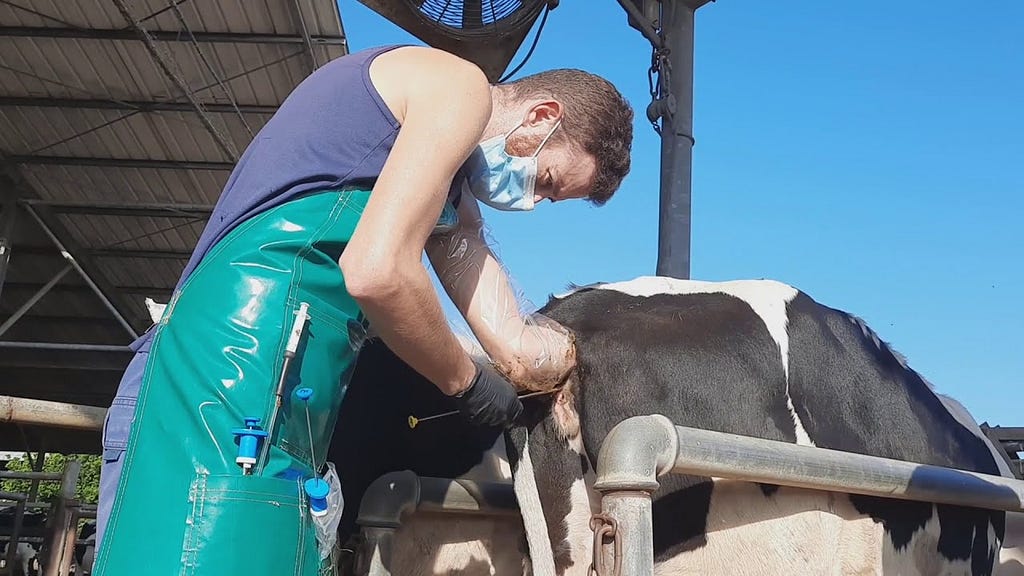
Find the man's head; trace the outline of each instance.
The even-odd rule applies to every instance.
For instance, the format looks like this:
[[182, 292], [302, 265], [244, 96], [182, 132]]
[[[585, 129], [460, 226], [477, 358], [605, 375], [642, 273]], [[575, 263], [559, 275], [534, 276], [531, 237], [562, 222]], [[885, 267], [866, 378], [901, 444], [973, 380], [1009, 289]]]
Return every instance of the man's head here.
[[602, 205], [611, 198], [630, 169], [633, 109], [612, 84], [598, 76], [575, 69], [557, 69], [528, 76], [509, 83], [496, 86], [495, 108], [492, 123], [501, 132], [509, 133], [507, 153], [517, 156], [532, 156], [543, 142], [543, 147], [537, 157], [536, 201], [547, 199], [554, 201], [583, 197], [597, 205]]

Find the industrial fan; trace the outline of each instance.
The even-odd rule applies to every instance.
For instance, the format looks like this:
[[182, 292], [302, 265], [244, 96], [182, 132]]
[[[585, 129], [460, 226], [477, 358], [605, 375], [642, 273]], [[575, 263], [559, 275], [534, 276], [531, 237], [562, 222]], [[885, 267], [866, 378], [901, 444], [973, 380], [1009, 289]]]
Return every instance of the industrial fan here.
[[451, 52], [475, 63], [482, 68], [492, 82], [498, 81], [542, 11], [556, 8], [559, 0], [357, 0], [430, 46]]

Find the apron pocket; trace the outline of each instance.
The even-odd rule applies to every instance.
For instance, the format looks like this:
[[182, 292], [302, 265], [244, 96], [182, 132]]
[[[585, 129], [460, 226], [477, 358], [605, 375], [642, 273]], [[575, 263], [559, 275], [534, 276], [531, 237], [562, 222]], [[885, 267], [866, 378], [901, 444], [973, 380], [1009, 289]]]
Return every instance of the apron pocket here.
[[234, 475], [203, 475], [196, 476], [190, 488], [189, 499], [191, 511], [186, 521], [188, 525], [182, 551], [182, 575], [255, 576], [281, 576], [309, 574], [308, 568], [316, 569], [318, 561], [315, 534], [307, 512], [300, 481], [269, 477]]

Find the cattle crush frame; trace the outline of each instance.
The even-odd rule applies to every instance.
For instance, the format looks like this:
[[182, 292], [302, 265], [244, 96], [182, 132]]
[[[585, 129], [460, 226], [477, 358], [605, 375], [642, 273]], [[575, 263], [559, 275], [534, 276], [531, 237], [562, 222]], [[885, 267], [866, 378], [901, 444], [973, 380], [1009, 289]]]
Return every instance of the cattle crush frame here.
[[[594, 554], [599, 576], [647, 576], [653, 574], [653, 559], [651, 495], [659, 486], [658, 479], [668, 474], [694, 474], [818, 490], [847, 492], [871, 496], [958, 505], [1024, 513], [1024, 480], [987, 475], [967, 471], [679, 426], [659, 414], [628, 418], [611, 429], [598, 453], [596, 490], [602, 494], [602, 511], [594, 517], [604, 546]], [[498, 517], [519, 516], [519, 509], [511, 483], [419, 476], [407, 470], [382, 475], [368, 487], [359, 506], [358, 521], [365, 540], [356, 554], [355, 573], [361, 576], [391, 576], [389, 556], [396, 543], [396, 532], [410, 515], [420, 513]], [[100, 430], [106, 409], [0, 396], [0, 405], [9, 417], [25, 422], [53, 424], [58, 415], [62, 427], [83, 430]], [[1022, 440], [1008, 430], [981, 426], [997, 450], [1015, 449]], [[1019, 474], [1020, 461], [1011, 461], [1015, 474]]]
[[[595, 489], [601, 494], [601, 511], [593, 516], [592, 530], [602, 546], [594, 551], [593, 571], [599, 576], [653, 576], [654, 569], [651, 493], [659, 488], [659, 478], [669, 474], [691, 474], [813, 490], [845, 492], [877, 497], [964, 506], [1024, 513], [1024, 480], [873, 456], [674, 425], [668, 418], [656, 414], [629, 418], [614, 426], [605, 438], [597, 460]], [[357, 518], [365, 539], [358, 554], [354, 573], [360, 576], [391, 576], [390, 555], [396, 544], [396, 532], [409, 515], [426, 512], [459, 515], [507, 516], [519, 514], [514, 493], [510, 484], [417, 476], [409, 471], [384, 474], [367, 489]], [[551, 576], [538, 571], [534, 567], [534, 576]]]
[[602, 517], [608, 524], [612, 545], [595, 551], [595, 565], [616, 567], [613, 572], [598, 570], [599, 574], [652, 576], [654, 567], [651, 494], [659, 487], [658, 478], [667, 474], [689, 474], [815, 490], [844, 492], [870, 496], [1016, 512], [1024, 512], [1024, 484], [1022, 480], [841, 451], [679, 426], [659, 414], [629, 418], [616, 425], [606, 437], [599, 454], [595, 489], [601, 493]]

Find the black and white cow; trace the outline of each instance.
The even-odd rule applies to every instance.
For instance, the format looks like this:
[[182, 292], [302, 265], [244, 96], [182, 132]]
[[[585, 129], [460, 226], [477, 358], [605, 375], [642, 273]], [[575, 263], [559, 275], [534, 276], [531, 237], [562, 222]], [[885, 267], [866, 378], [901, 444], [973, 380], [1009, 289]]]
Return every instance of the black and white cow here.
[[[540, 312], [570, 328], [576, 335], [578, 367], [562, 393], [526, 400], [527, 411], [505, 442], [526, 524], [545, 527], [546, 538], [534, 539], [530, 554], [536, 573], [587, 574], [591, 557], [590, 515], [597, 510], [593, 466], [605, 435], [617, 423], [634, 415], [663, 414], [674, 424], [1009, 476], [1010, 472], [963, 408], [939, 394], [859, 318], [818, 303], [793, 287], [773, 281], [698, 282], [643, 276], [630, 281], [580, 287], [552, 299]], [[993, 574], [1004, 535], [1005, 513], [687, 476], [664, 476], [653, 503], [656, 574]], [[351, 531], [362, 490], [385, 471], [410, 469], [422, 475], [450, 477], [468, 474], [500, 436], [500, 431], [471, 428], [458, 418], [440, 419], [409, 430], [406, 416], [439, 413], [452, 408], [446, 398], [378, 342], [366, 343], [340, 417], [329, 458], [338, 465], [347, 504], [343, 530]], [[521, 532], [493, 538], [479, 519], [476, 526], [454, 535], [430, 524], [412, 530], [399, 548], [408, 546], [408, 562], [421, 558], [419, 571], [393, 573], [509, 573], [522, 551]], [[422, 562], [427, 549], [435, 556]]]

